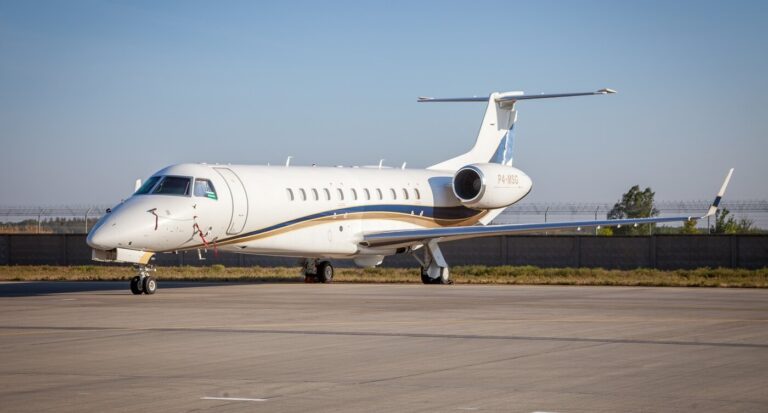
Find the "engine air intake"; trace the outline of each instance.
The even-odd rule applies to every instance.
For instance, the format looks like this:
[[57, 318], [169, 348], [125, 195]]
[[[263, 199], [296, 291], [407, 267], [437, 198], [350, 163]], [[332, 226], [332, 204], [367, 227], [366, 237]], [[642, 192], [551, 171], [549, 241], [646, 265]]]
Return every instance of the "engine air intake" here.
[[460, 200], [465, 201], [470, 201], [477, 197], [481, 192], [483, 185], [483, 180], [479, 173], [473, 169], [468, 168], [464, 168], [455, 175], [453, 184], [455, 193]]

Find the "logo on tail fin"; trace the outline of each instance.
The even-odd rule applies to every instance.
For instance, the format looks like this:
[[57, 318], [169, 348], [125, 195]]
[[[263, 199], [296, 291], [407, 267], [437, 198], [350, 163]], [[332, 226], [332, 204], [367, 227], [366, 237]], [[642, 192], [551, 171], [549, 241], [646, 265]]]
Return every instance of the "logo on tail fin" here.
[[489, 161], [489, 163], [494, 163], [501, 164], [507, 166], [512, 166], [513, 156], [514, 130], [514, 123], [511, 128], [506, 132], [500, 141], [496, 151]]

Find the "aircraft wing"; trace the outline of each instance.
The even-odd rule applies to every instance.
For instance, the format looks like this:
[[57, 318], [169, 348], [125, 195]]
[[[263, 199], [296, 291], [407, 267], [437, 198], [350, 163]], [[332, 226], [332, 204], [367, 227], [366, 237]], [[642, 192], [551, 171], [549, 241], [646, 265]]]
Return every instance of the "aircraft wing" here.
[[734, 170], [730, 169], [715, 199], [706, 214], [700, 217], [682, 216], [602, 220], [540, 223], [528, 224], [493, 225], [483, 226], [464, 226], [424, 229], [385, 231], [365, 234], [361, 244], [368, 247], [389, 246], [403, 246], [435, 239], [442, 241], [447, 241], [481, 237], [530, 233], [534, 232], [589, 228], [601, 226], [621, 226], [668, 222], [678, 222], [705, 218], [714, 215]]

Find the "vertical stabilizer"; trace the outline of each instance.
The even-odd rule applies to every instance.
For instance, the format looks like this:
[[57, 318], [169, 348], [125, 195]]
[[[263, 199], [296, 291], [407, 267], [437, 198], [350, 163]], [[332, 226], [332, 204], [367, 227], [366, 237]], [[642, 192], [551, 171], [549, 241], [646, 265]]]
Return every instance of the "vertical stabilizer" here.
[[594, 95], [611, 94], [617, 92], [607, 88], [592, 92], [528, 95], [520, 91], [500, 93], [496, 92], [487, 97], [451, 98], [419, 98], [418, 102], [487, 102], [487, 108], [475, 143], [470, 151], [458, 156], [431, 166], [428, 169], [447, 170], [454, 171], [469, 164], [476, 163], [495, 163], [510, 166], [513, 160], [513, 131], [517, 116], [515, 105], [518, 101], [525, 100]]
[[468, 164], [475, 163], [496, 163], [506, 165], [512, 165], [513, 137], [513, 130], [517, 115], [514, 109], [514, 101], [507, 103], [497, 101], [500, 96], [522, 95], [522, 92], [509, 92], [504, 94], [496, 93], [491, 94], [487, 100], [487, 106], [483, 120], [474, 145], [470, 151], [458, 156], [429, 167], [429, 169], [450, 170], [456, 170]]

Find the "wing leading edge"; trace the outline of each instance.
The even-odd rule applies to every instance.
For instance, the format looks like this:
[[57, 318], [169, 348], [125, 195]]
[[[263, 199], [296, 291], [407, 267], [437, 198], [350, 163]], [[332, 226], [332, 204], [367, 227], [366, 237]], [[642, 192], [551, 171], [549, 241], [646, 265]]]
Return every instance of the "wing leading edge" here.
[[706, 214], [700, 217], [683, 216], [656, 218], [646, 218], [624, 219], [560, 222], [527, 224], [496, 225], [482, 226], [466, 226], [425, 229], [388, 231], [365, 234], [361, 244], [368, 247], [409, 245], [434, 239], [445, 241], [482, 237], [517, 234], [521, 234], [551, 230], [577, 229], [601, 226], [619, 226], [671, 222], [678, 222], [704, 218], [714, 215], [723, 196], [734, 169], [731, 167], [716, 197]]

